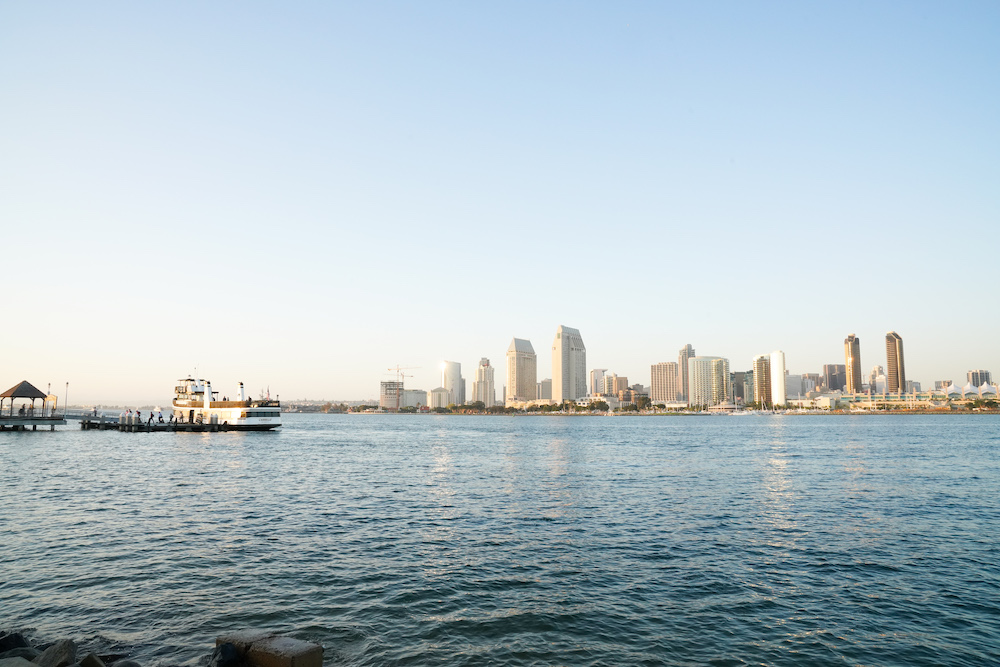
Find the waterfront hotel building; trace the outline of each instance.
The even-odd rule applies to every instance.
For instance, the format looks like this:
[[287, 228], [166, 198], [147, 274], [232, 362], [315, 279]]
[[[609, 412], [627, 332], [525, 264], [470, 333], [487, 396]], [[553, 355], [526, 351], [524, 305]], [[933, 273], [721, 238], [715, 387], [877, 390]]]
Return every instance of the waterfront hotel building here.
[[552, 393], [551, 397], [557, 404], [567, 401], [574, 401], [587, 395], [588, 391], [588, 375], [586, 369], [586, 349], [582, 340], [579, 330], [561, 325], [557, 328], [552, 348]]
[[730, 373], [728, 359], [712, 356], [696, 356], [688, 359], [689, 405], [694, 406], [712, 407], [727, 402], [729, 398], [728, 394]]
[[505, 399], [505, 405], [510, 406], [515, 403], [530, 401], [536, 399], [537, 389], [537, 357], [529, 340], [513, 338], [507, 352], [507, 381]]
[[661, 362], [651, 366], [651, 375], [650, 396], [652, 403], [659, 403], [674, 402], [678, 400], [679, 374], [678, 364], [674, 362]]

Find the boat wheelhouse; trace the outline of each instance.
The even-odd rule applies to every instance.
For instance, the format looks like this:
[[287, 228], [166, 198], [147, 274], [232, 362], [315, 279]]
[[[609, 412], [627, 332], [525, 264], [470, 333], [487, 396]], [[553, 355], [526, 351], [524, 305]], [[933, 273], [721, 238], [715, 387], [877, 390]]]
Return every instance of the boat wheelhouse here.
[[219, 392], [213, 392], [210, 381], [188, 377], [178, 381], [173, 402], [173, 417], [180, 423], [216, 423], [224, 430], [270, 430], [281, 426], [281, 415], [280, 402], [266, 397], [255, 400], [247, 398], [243, 382], [239, 382], [237, 400], [218, 399]]

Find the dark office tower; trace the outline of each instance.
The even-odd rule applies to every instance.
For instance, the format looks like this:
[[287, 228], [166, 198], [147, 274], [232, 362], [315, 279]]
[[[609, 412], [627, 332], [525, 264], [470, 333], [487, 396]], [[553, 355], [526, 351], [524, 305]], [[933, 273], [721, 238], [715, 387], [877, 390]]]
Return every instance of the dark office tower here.
[[851, 394], [860, 393], [862, 389], [860, 346], [860, 342], [856, 335], [852, 333], [845, 340], [845, 351], [846, 391]]
[[846, 366], [841, 364], [827, 364], [823, 366], [824, 383], [827, 389], [830, 391], [844, 390], [845, 386]]
[[968, 382], [972, 384], [974, 387], [978, 387], [984, 384], [992, 384], [991, 374], [990, 371], [981, 369], [977, 370], [972, 370], [968, 371], [967, 376]]
[[678, 364], [679, 368], [678, 377], [679, 384], [678, 391], [678, 400], [687, 400], [689, 396], [689, 374], [688, 359], [696, 356], [694, 348], [688, 344], [679, 351]]
[[731, 393], [735, 402], [743, 401], [744, 402], [748, 402], [744, 390], [748, 373], [739, 371], [730, 373], [731, 379], [732, 391]]
[[901, 337], [895, 331], [891, 331], [886, 334], [887, 368], [887, 392], [890, 394], [897, 394], [906, 391], [905, 364], [904, 365], [903, 343]]

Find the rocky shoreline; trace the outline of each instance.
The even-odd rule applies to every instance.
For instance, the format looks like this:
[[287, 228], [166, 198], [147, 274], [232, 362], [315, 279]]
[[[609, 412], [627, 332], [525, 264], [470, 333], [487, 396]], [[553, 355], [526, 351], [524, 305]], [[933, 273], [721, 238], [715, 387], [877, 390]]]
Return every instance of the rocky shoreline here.
[[69, 639], [33, 644], [22, 632], [12, 632], [0, 631], [0, 667], [142, 667], [137, 662], [130, 660], [127, 654], [118, 654], [112, 653], [99, 655], [92, 652], [79, 656], [76, 642]]
[[[323, 646], [261, 630], [244, 630], [218, 637], [214, 651], [199, 662], [210, 667], [322, 667]], [[63, 639], [52, 642], [33, 642], [20, 631], [0, 631], [0, 667], [143, 667], [137, 662], [130, 659], [128, 654], [111, 653], [101, 654], [91, 652], [81, 655], [77, 644], [72, 639]]]

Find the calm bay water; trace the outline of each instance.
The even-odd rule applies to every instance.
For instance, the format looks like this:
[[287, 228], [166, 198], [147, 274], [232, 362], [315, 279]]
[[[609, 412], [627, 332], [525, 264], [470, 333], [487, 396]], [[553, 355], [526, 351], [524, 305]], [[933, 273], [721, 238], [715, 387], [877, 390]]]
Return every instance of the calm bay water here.
[[1000, 664], [1000, 419], [988, 416], [802, 416], [603, 418], [346, 415], [287, 415], [279, 433], [130, 434], [65, 431], [0, 435], [0, 629], [34, 628], [39, 638], [71, 637], [99, 650], [128, 650], [144, 665], [197, 664], [221, 631], [263, 626], [324, 644], [327, 664], [369, 665], [830, 664]]

